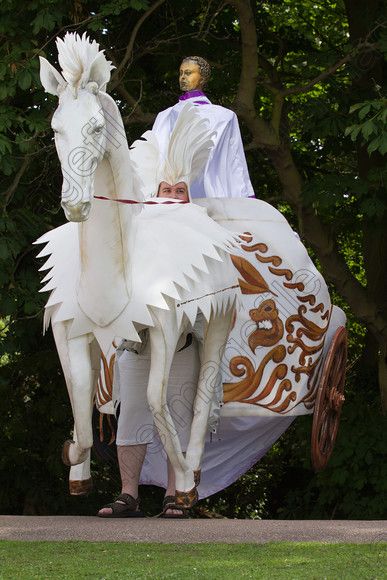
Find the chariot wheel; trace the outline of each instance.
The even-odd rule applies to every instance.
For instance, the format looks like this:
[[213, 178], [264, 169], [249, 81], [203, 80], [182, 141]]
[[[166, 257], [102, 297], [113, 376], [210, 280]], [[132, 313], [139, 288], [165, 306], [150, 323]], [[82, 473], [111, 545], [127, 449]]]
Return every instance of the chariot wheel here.
[[313, 419], [311, 441], [311, 455], [313, 468], [317, 472], [323, 470], [326, 466], [332, 453], [338, 431], [342, 406], [345, 398], [344, 391], [347, 356], [347, 333], [345, 327], [341, 326], [336, 330], [324, 362], [316, 398]]

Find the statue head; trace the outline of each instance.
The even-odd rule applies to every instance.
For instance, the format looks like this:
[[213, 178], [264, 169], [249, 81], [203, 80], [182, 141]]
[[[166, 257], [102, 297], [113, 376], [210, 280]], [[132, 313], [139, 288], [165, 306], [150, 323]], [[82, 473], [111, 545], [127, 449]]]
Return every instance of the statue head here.
[[188, 56], [183, 59], [180, 68], [179, 79], [180, 89], [185, 92], [195, 90], [202, 90], [209, 80], [211, 73], [211, 68], [208, 62], [200, 56]]

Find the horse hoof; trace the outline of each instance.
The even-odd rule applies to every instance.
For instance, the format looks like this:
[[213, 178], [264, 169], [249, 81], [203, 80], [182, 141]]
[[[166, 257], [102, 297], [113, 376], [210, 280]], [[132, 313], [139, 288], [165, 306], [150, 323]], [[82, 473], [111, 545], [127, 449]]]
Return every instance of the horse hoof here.
[[71, 445], [75, 443], [73, 440], [67, 439], [64, 443], [62, 448], [62, 452], [61, 456], [63, 464], [69, 467], [73, 466], [70, 460], [69, 451]]
[[84, 480], [69, 480], [69, 491], [70, 495], [75, 496], [79, 496], [88, 495], [92, 491], [93, 487], [93, 482], [91, 478]]
[[183, 491], [175, 490], [175, 502], [176, 506], [179, 506], [183, 508], [188, 509], [192, 507], [197, 503], [198, 499], [198, 493], [195, 485], [192, 489], [187, 492]]

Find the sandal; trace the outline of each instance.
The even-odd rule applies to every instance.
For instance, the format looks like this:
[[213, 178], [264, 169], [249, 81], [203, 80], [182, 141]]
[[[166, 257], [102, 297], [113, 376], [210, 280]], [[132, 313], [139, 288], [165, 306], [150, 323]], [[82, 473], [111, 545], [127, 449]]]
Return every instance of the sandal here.
[[115, 500], [115, 501], [104, 506], [100, 509], [109, 508], [112, 510], [112, 513], [107, 514], [103, 514], [97, 513], [98, 517], [105, 518], [120, 518], [141, 517], [145, 517], [143, 512], [139, 510], [139, 505], [140, 501], [139, 498], [135, 499], [132, 495], [125, 493], [121, 493]]
[[[176, 496], [165, 496], [162, 505], [163, 509], [161, 513], [158, 517], [166, 519], [183, 519], [188, 517], [188, 509], [176, 505]], [[167, 510], [177, 510], [181, 513], [177, 514], [166, 514]]]

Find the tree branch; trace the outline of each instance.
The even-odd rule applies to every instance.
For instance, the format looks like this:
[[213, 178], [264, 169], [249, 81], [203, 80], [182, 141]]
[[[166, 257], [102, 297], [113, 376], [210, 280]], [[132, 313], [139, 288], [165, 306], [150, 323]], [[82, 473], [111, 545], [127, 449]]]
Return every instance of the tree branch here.
[[99, 17], [101, 15], [98, 13], [88, 17], [80, 22], [63, 26], [58, 30], [56, 30], [54, 34], [41, 46], [33, 51], [32, 55], [29, 61], [31, 61], [44, 50], [47, 45], [53, 40], [58, 37], [61, 32], [65, 30], [72, 29], [76, 30], [82, 26]]
[[306, 92], [310, 90], [314, 86], [318, 83], [328, 78], [333, 74], [341, 67], [345, 64], [350, 61], [358, 55], [358, 53], [365, 49], [368, 50], [374, 50], [377, 44], [369, 43], [367, 39], [365, 41], [361, 42], [353, 49], [336, 63], [309, 81], [304, 85], [297, 87], [292, 87], [284, 90], [280, 93], [285, 97], [286, 96], [298, 94]]
[[12, 183], [2, 194], [4, 196], [3, 205], [3, 212], [5, 212], [8, 205], [19, 184], [21, 179], [28, 167], [30, 162], [30, 157], [26, 156], [23, 160], [16, 174]]
[[236, 102], [247, 103], [252, 103], [255, 97], [258, 71], [257, 38], [256, 29], [253, 15], [250, 4], [247, 0], [229, 0], [229, 3], [234, 6], [237, 10], [239, 18], [241, 30], [243, 29], [243, 34], [241, 34], [242, 48], [242, 66], [239, 86], [237, 95]]
[[233, 107], [235, 111], [246, 123], [251, 129], [254, 141], [258, 148], [276, 148], [280, 145], [278, 138], [270, 124], [256, 115], [255, 111], [254, 102], [257, 84], [258, 70], [257, 37], [253, 13], [250, 4], [248, 0], [229, 0], [229, 4], [235, 7], [238, 13], [241, 28], [242, 58], [241, 75], [237, 95], [234, 102]]
[[324, 71], [304, 85], [297, 87], [292, 87], [281, 91], [282, 97], [303, 93], [308, 91], [314, 86], [318, 83], [326, 79], [336, 72], [339, 68], [348, 62], [353, 58], [353, 51], [341, 59], [335, 64], [330, 67]]
[[149, 18], [154, 11], [166, 1], [164, 0], [158, 0], [152, 5], [151, 5], [147, 11], [143, 13], [143, 14], [137, 22], [133, 29], [126, 49], [125, 54], [121, 62], [118, 66], [113, 75], [109, 84], [110, 90], [112, 90], [117, 87], [123, 74], [125, 71], [132, 56], [135, 41], [138, 33], [141, 27], [148, 17]]
[[204, 30], [204, 27], [206, 23], [206, 19], [213, 0], [210, 0], [207, 8], [205, 16], [199, 30], [198, 38], [203, 39], [208, 35], [212, 24], [214, 21], [218, 16], [223, 9], [227, 2], [226, 1], [222, 1], [219, 6], [217, 10], [216, 9], [210, 18]]
[[271, 124], [279, 140], [280, 138], [280, 132], [282, 117], [284, 101], [284, 97], [280, 94], [276, 94], [274, 97], [273, 104], [271, 120]]
[[152, 124], [154, 120], [156, 115], [152, 113], [147, 113], [143, 112], [139, 104], [143, 95], [141, 93], [140, 96], [137, 100], [130, 94], [124, 86], [120, 84], [117, 86], [116, 90], [119, 94], [132, 108], [131, 112], [123, 117], [123, 121], [125, 125], [136, 123], [147, 125]]
[[282, 88], [282, 82], [279, 75], [278, 71], [274, 65], [263, 55], [260, 53], [258, 53], [258, 64], [261, 69], [267, 73], [271, 81], [270, 83], [266, 82], [265, 84], [274, 94], [278, 94]]

